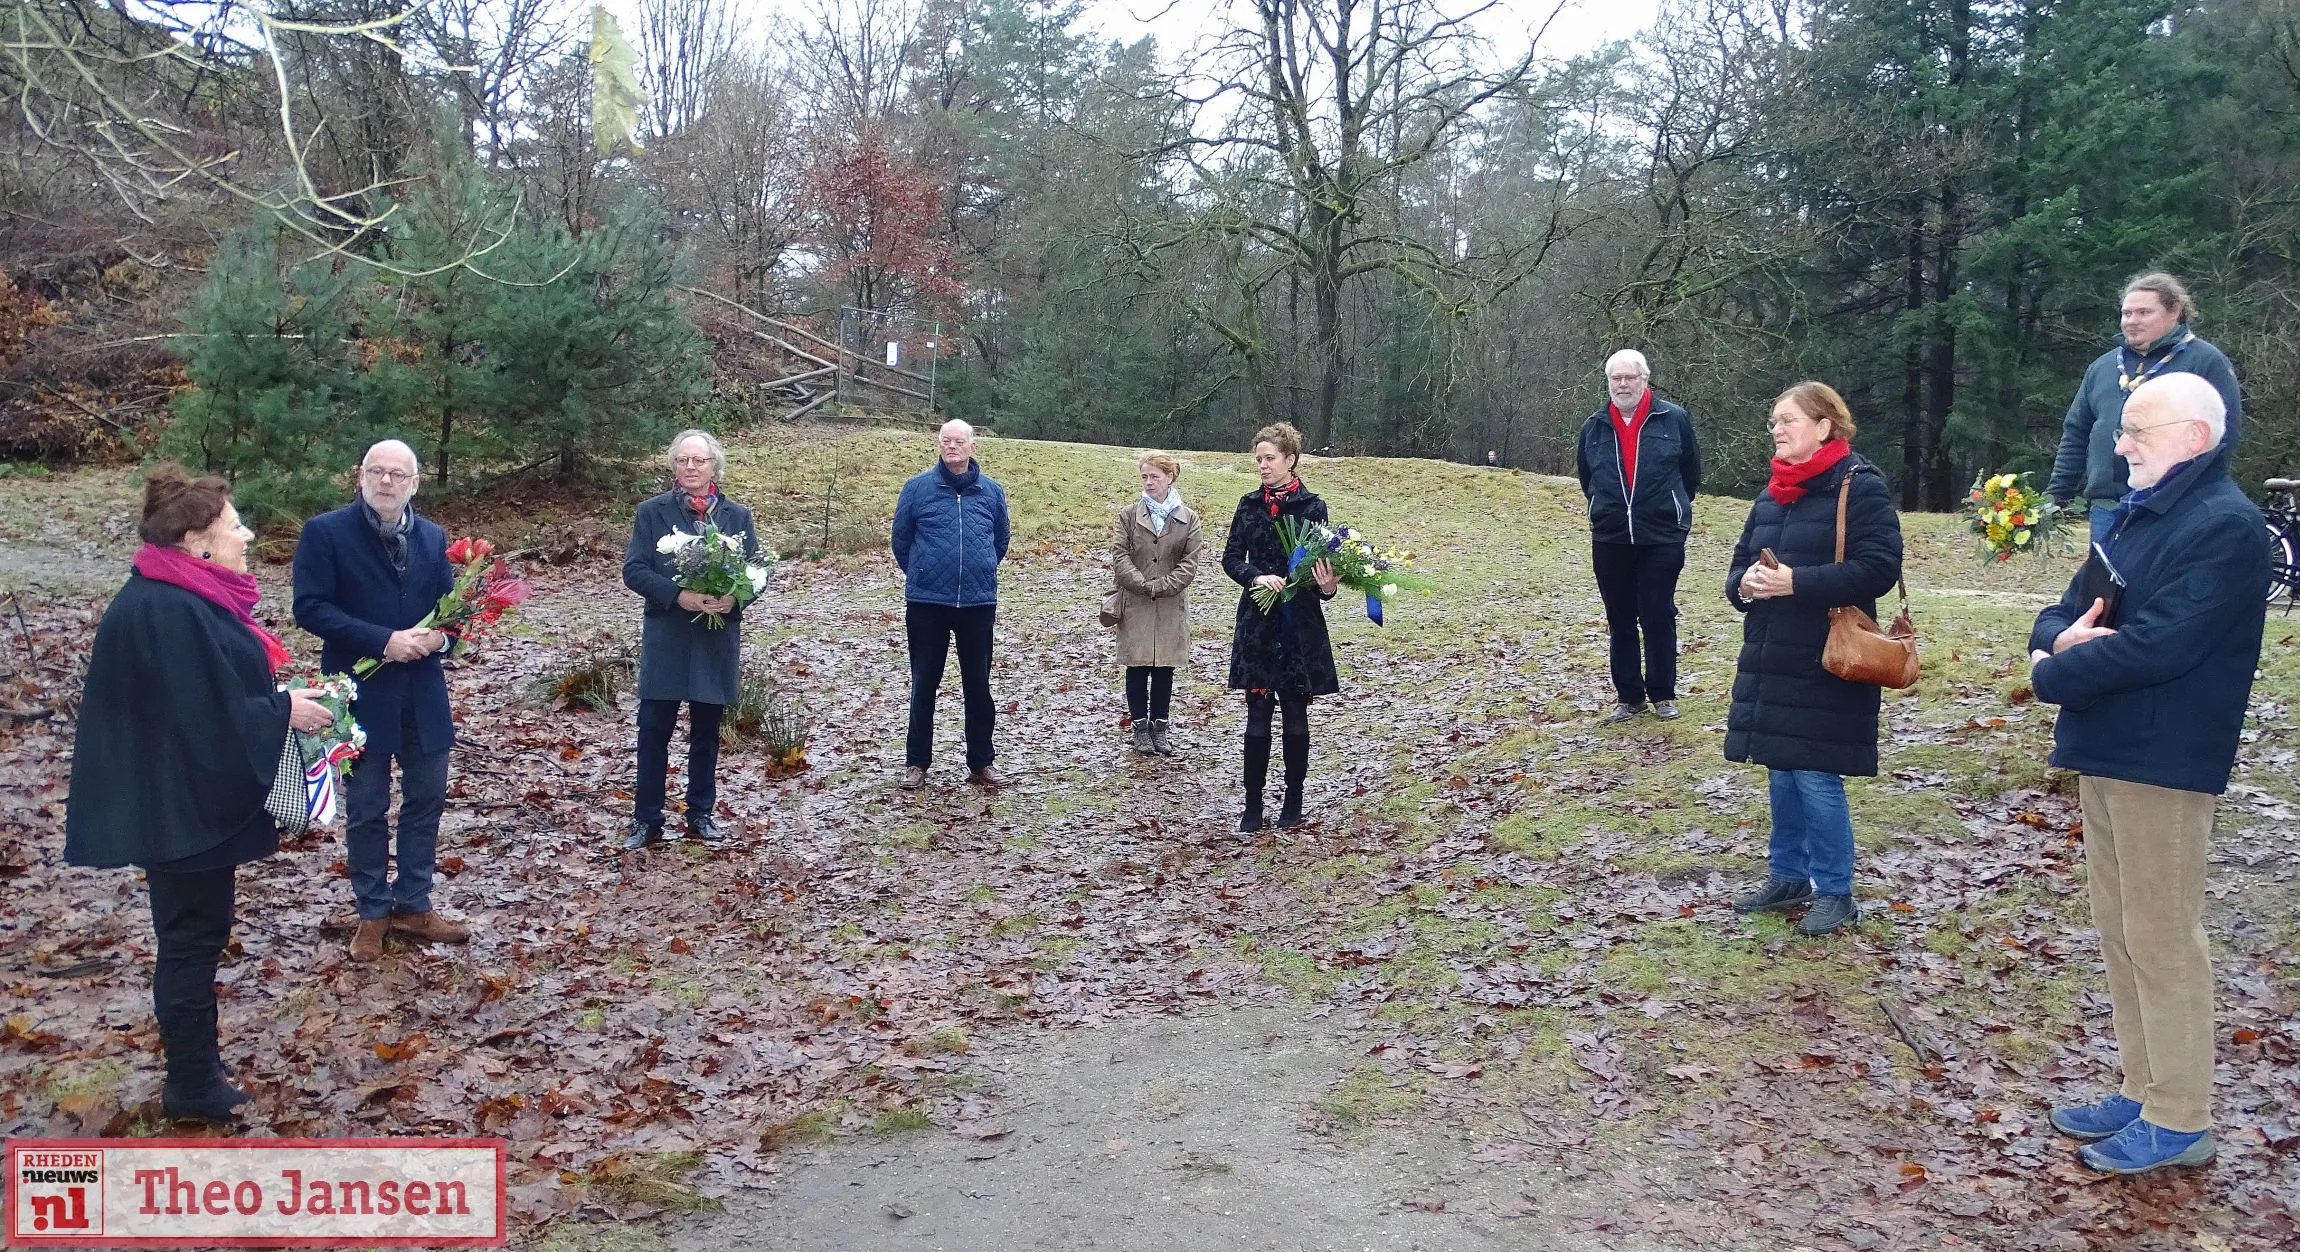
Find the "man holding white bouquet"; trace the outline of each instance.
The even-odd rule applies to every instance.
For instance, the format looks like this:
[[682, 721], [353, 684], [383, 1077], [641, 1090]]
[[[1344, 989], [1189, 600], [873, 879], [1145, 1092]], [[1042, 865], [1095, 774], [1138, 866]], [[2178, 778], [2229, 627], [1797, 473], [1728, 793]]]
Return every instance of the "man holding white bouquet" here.
[[706, 431], [686, 430], [673, 440], [666, 454], [674, 487], [639, 505], [624, 565], [624, 584], [645, 601], [638, 680], [637, 769], [633, 819], [622, 847], [633, 852], [664, 838], [664, 810], [670, 739], [683, 701], [689, 713], [685, 830], [705, 845], [718, 845], [724, 837], [714, 817], [721, 718], [739, 692], [741, 607], [763, 591], [767, 573], [750, 510], [723, 497], [719, 485], [726, 461], [722, 445]]

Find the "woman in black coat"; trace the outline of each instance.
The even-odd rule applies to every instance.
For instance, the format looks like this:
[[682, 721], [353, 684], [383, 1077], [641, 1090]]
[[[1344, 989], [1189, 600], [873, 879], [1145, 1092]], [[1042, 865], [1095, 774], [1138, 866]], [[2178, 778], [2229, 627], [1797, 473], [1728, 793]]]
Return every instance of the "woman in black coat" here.
[[[725, 498], [718, 487], [726, 465], [722, 445], [706, 432], [688, 429], [675, 438], [667, 453], [674, 481], [673, 489], [640, 504], [623, 569], [624, 584], [645, 601], [638, 680], [637, 765], [633, 820], [622, 847], [634, 852], [662, 839], [669, 742], [683, 701], [690, 712], [685, 825], [701, 844], [716, 846], [724, 840], [715, 818], [717, 769], [723, 711], [739, 697], [742, 607], [733, 596], [705, 596], [677, 585], [672, 555], [661, 550], [661, 541], [675, 531], [698, 533], [706, 520], [755, 557], [758, 547], [751, 511]], [[707, 614], [723, 617], [723, 625], [710, 627]]]
[[160, 466], [147, 478], [139, 550], [131, 575], [107, 608], [94, 636], [77, 728], [67, 803], [65, 857], [68, 864], [99, 867], [141, 866], [146, 872], [156, 939], [153, 1002], [167, 1067], [161, 1102], [169, 1117], [227, 1121], [246, 1095], [226, 1080], [219, 1050], [215, 972], [234, 920], [236, 866], [274, 853], [278, 828], [265, 808], [291, 728], [316, 733], [333, 722], [327, 709], [305, 695], [276, 690], [272, 675], [288, 653], [251, 615], [259, 594], [245, 557], [252, 533], [242, 526], [222, 478], [190, 479], [174, 466]]
[[1307, 710], [1312, 697], [1338, 693], [1340, 687], [1321, 605], [1338, 591], [1338, 579], [1322, 557], [1311, 567], [1317, 596], [1298, 594], [1264, 614], [1250, 594], [1256, 585], [1281, 588], [1292, 565], [1278, 535], [1276, 519], [1284, 515], [1324, 524], [1328, 519], [1325, 503], [1303, 486], [1296, 473], [1301, 450], [1300, 433], [1282, 421], [1257, 432], [1253, 446], [1261, 487], [1241, 498], [1224, 548], [1223, 568], [1241, 588], [1227, 686], [1246, 692], [1248, 713], [1244, 745], [1245, 810], [1238, 827], [1241, 832], [1258, 832], [1264, 822], [1263, 795], [1269, 761], [1272, 711], [1282, 713], [1285, 791], [1278, 827], [1291, 828], [1303, 824], [1302, 795], [1309, 757]]
[[[1852, 895], [1853, 834], [1842, 777], [1878, 773], [1879, 687], [1837, 678], [1820, 664], [1834, 606], [1857, 605], [1874, 617], [1876, 600], [1901, 579], [1902, 538], [1889, 487], [1879, 470], [1849, 448], [1855, 425], [1840, 395], [1823, 383], [1803, 381], [1782, 394], [1772, 409], [1771, 427], [1776, 450], [1769, 486], [1755, 501], [1734, 552], [1725, 594], [1746, 616], [1725, 741], [1725, 757], [1769, 767], [1772, 814], [1768, 885], [1734, 901], [1737, 912], [1783, 911], [1811, 902], [1797, 929], [1810, 936], [1830, 933], [1859, 917]], [[1839, 492], [1848, 485], [1843, 562], [1835, 560]]]

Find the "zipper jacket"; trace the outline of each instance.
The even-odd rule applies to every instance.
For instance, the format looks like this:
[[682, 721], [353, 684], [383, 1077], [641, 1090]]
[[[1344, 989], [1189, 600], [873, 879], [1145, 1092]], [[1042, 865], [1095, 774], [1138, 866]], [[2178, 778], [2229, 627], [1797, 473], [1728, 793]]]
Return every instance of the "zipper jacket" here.
[[1631, 482], [1623, 465], [1615, 423], [1606, 407], [1587, 418], [1577, 440], [1577, 475], [1586, 499], [1593, 541], [1620, 544], [1663, 545], [1683, 543], [1689, 533], [1693, 498], [1701, 482], [1700, 456], [1691, 419], [1682, 407], [1655, 395], [1648, 416], [1638, 429], [1635, 481]]

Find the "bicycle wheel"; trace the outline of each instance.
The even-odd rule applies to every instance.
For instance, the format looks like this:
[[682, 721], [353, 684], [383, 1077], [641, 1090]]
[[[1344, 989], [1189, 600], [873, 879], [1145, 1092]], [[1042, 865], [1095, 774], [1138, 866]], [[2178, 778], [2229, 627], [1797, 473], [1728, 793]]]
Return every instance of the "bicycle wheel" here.
[[2271, 578], [2267, 593], [2267, 601], [2272, 604], [2290, 602], [2300, 591], [2300, 542], [2296, 542], [2290, 521], [2283, 514], [2271, 513], [2265, 519], [2271, 569]]

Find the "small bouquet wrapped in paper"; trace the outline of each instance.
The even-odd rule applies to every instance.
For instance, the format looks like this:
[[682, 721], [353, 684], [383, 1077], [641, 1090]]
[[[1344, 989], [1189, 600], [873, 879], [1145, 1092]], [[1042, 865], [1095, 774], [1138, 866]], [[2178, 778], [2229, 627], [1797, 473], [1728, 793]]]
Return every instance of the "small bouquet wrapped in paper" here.
[[1359, 531], [1286, 516], [1275, 521], [1281, 543], [1290, 555], [1285, 587], [1279, 591], [1257, 586], [1252, 593], [1258, 607], [1267, 614], [1313, 580], [1312, 572], [1318, 560], [1326, 560], [1342, 586], [1365, 595], [1367, 617], [1379, 626], [1383, 620], [1383, 606], [1406, 590], [1427, 591], [1429, 584], [1412, 570], [1415, 555], [1409, 551], [1377, 548]]
[[[738, 607], [757, 598], [766, 587], [774, 559], [771, 555], [749, 553], [741, 539], [724, 533], [714, 523], [704, 522], [698, 531], [673, 530], [658, 542], [658, 552], [672, 558], [674, 580], [680, 588], [703, 596], [732, 598]], [[712, 630], [725, 626], [725, 616], [714, 613], [697, 614]]]

